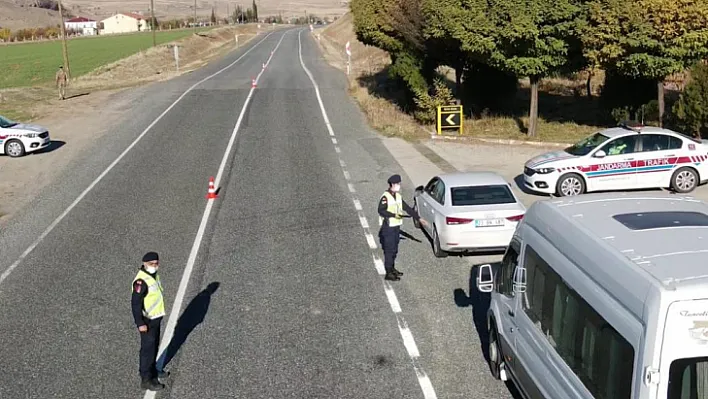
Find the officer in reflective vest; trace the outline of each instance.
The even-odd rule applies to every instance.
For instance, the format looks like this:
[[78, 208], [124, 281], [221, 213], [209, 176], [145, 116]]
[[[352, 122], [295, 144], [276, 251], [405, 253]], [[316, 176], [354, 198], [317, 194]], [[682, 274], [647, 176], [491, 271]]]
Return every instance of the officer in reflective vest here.
[[134, 321], [140, 333], [141, 343], [140, 350], [139, 371], [141, 378], [141, 388], [155, 391], [165, 388], [157, 377], [166, 377], [168, 372], [157, 370], [156, 363], [158, 352], [160, 336], [161, 323], [165, 313], [163, 290], [157, 271], [159, 264], [159, 258], [157, 252], [148, 252], [142, 259], [143, 263], [133, 281], [133, 286], [131, 302]]
[[386, 272], [385, 280], [398, 281], [403, 273], [397, 270], [394, 266], [400, 240], [400, 228], [403, 223], [403, 210], [424, 225], [428, 223], [419, 217], [418, 213], [403, 200], [400, 193], [401, 185], [401, 176], [396, 174], [392, 176], [388, 179], [389, 189], [383, 193], [380, 199], [378, 207], [379, 221], [380, 226], [379, 234], [379, 238], [384, 254], [384, 264]]

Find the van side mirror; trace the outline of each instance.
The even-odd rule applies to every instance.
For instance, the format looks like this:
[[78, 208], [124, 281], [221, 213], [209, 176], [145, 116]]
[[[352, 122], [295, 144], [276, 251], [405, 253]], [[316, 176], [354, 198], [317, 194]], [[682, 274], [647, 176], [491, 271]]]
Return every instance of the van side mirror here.
[[598, 150], [593, 156], [596, 158], [603, 158], [607, 156], [606, 152], [602, 150]]
[[415, 190], [417, 192], [423, 192], [424, 190], [424, 186], [421, 185], [421, 186], [416, 187]]
[[485, 264], [479, 266], [477, 270], [476, 284], [479, 291], [486, 293], [492, 292], [494, 284], [492, 268], [491, 264]]
[[526, 276], [526, 268], [520, 267], [517, 266], [514, 272], [513, 279], [513, 291], [516, 293], [522, 293], [526, 292], [527, 281]]

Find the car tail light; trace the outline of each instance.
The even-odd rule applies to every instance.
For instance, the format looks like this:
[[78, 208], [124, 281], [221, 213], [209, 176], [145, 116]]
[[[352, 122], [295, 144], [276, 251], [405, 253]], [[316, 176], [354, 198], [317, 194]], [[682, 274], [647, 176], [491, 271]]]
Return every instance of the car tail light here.
[[446, 217], [446, 224], [449, 225], [455, 225], [471, 223], [474, 219], [457, 218], [453, 217]]
[[518, 222], [522, 220], [524, 216], [523, 214], [521, 215], [514, 216], [510, 217], [507, 217], [507, 221], [508, 220], [512, 222]]

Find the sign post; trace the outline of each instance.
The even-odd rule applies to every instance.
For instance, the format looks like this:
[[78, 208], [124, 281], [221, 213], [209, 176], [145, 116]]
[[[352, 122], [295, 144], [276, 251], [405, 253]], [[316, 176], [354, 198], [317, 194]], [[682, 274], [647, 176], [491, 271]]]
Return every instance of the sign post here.
[[350, 43], [351, 42], [347, 41], [345, 48], [347, 55], [347, 75], [350, 75], [351, 67], [351, 52]]
[[174, 57], [175, 59], [177, 72], [179, 72], [179, 47], [178, 45], [174, 45], [173, 47], [174, 53]]
[[464, 118], [462, 105], [451, 105], [447, 106], [437, 106], [437, 134], [441, 135], [443, 129], [456, 129], [460, 135], [463, 133], [463, 122]]
[[235, 35], [235, 41], [238, 49], [239, 45], [238, 34]]

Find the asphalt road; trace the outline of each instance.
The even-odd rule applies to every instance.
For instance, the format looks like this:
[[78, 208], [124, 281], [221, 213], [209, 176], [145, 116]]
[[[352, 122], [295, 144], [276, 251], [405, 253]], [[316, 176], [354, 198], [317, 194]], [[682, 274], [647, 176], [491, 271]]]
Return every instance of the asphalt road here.
[[[215, 176], [250, 89], [250, 82], [280, 42], [250, 101], [226, 167], [193, 270], [172, 344], [168, 349], [169, 388], [156, 397], [321, 398], [430, 398], [432, 390], [420, 386], [427, 376], [438, 398], [511, 398], [505, 386], [492, 380], [483, 357], [474, 316], [484, 311], [484, 299], [469, 288], [472, 265], [498, 259], [491, 257], [434, 259], [427, 239], [408, 222], [405, 230], [415, 238], [402, 241], [398, 268], [405, 272], [402, 281], [385, 285], [371, 257], [381, 251], [371, 249], [361, 224], [364, 217], [375, 237], [377, 224], [375, 206], [390, 173], [406, 174], [369, 128], [354, 102], [348, 97], [343, 74], [326, 65], [309, 33], [302, 32], [302, 59], [316, 81], [336, 139], [329, 135], [312, 82], [300, 64], [298, 30], [289, 30], [260, 38], [212, 65], [183, 77], [130, 92], [136, 101], [112, 135], [101, 142], [0, 233], [0, 271], [15, 267], [0, 286], [0, 397], [65, 398], [142, 398], [137, 371], [138, 334], [130, 317], [129, 288], [144, 251], [159, 251], [169, 315], [204, 212], [208, 176]], [[247, 51], [251, 51], [232, 67], [190, 90], [95, 186], [94, 181], [160, 114], [194, 84], [234, 62]], [[90, 185], [85, 197], [40, 241], [41, 233]], [[390, 294], [394, 292], [401, 312], [391, 311]], [[411, 198], [411, 187], [406, 187], [404, 197]], [[33, 250], [15, 262], [34, 243]], [[353, 199], [363, 208], [357, 212]]]

